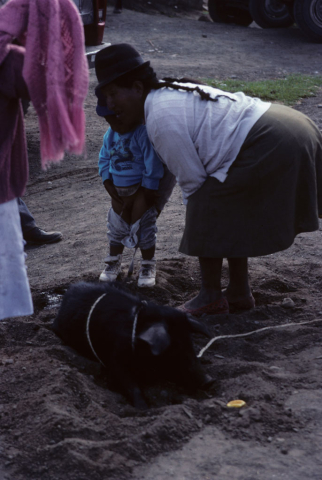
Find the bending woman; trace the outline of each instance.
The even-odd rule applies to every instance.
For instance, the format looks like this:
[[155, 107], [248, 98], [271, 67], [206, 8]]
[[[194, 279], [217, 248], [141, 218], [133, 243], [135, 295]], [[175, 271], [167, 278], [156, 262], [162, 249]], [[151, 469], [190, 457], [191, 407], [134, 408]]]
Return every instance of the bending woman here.
[[[318, 213], [322, 213], [321, 183], [322, 179], [322, 137], [316, 125], [306, 116], [288, 107], [273, 104], [249, 97], [240, 92], [234, 94], [210, 87], [182, 81], [158, 80], [149, 62], [145, 62], [134, 48], [125, 43], [104, 48], [96, 57], [96, 72], [100, 88], [106, 97], [108, 106], [128, 128], [144, 116], [150, 140], [162, 160], [176, 177], [187, 206], [185, 227], [179, 250], [185, 254], [199, 257], [201, 272], [201, 288], [199, 294], [181, 308], [194, 315], [228, 313], [230, 307], [249, 309], [255, 305], [248, 278], [248, 257], [264, 256], [288, 248], [299, 233], [318, 230]], [[223, 257], [228, 259], [230, 280], [224, 293], [221, 288], [221, 273]]]

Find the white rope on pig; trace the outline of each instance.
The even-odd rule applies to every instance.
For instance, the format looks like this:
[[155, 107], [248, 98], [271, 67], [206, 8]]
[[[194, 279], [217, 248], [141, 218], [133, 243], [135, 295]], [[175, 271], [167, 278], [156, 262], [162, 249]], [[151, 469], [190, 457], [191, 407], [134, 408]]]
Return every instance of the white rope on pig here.
[[322, 322], [322, 319], [315, 319], [310, 321], [297, 323], [292, 323], [274, 326], [270, 326], [266, 327], [253, 331], [245, 333], [233, 335], [224, 335], [215, 337], [210, 340], [205, 347], [202, 348], [197, 356], [197, 358], [201, 358], [202, 356], [209, 347], [215, 342], [219, 340], [231, 338], [245, 337], [248, 336], [268, 330], [269, 330], [288, 327], [293, 326], [300, 326], [309, 324], [317, 322]]
[[144, 299], [142, 302], [141, 300], [141, 304], [137, 309], [134, 319], [132, 331], [132, 349], [134, 352], [135, 344], [136, 328], [137, 326], [138, 316], [143, 307], [147, 305], [147, 303]]
[[86, 333], [88, 342], [91, 349], [94, 355], [101, 364], [106, 368], [105, 364], [104, 364], [98, 356], [93, 346], [91, 341], [89, 332], [89, 328], [91, 317], [92, 314], [96, 306], [99, 302], [106, 294], [105, 292], [104, 294], [99, 297], [94, 303], [91, 308], [89, 312], [89, 314], [87, 318], [86, 329]]
[[[97, 354], [93, 346], [90, 338], [89, 327], [92, 314], [96, 306], [99, 302], [106, 294], [107, 293], [104, 293], [95, 301], [90, 310], [87, 318], [86, 327], [86, 333], [88, 342], [93, 354], [102, 365], [106, 368], [105, 364], [103, 363]], [[138, 320], [138, 316], [140, 312], [147, 304], [147, 303], [144, 299], [136, 309], [134, 309], [134, 318], [132, 332], [132, 349], [134, 352], [135, 343], [136, 329]]]

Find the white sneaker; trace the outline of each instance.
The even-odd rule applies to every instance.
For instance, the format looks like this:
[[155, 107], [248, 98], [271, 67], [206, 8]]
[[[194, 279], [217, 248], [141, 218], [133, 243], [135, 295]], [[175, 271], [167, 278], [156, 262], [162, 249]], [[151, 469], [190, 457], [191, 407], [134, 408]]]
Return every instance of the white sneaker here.
[[116, 280], [121, 271], [121, 268], [122, 254], [120, 254], [116, 256], [108, 256], [104, 261], [106, 265], [106, 266], [102, 273], [100, 274], [99, 281], [104, 282], [110, 282]]
[[156, 271], [156, 261], [154, 258], [151, 260], [141, 260], [141, 267], [139, 273], [138, 283], [138, 287], [151, 287], [155, 285]]

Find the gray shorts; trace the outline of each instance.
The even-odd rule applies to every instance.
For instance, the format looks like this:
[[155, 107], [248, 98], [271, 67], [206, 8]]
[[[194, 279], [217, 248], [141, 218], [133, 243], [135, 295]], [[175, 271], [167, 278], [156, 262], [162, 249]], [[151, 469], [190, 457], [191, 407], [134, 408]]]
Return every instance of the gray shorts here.
[[156, 208], [152, 207], [144, 213], [140, 219], [132, 225], [130, 225], [126, 222], [111, 208], [108, 214], [107, 229], [108, 227], [107, 235], [111, 246], [112, 245], [118, 245], [122, 244], [129, 248], [134, 248], [138, 247], [144, 250], [148, 249], [155, 245], [156, 241], [157, 233], [156, 219], [157, 219], [158, 212]]

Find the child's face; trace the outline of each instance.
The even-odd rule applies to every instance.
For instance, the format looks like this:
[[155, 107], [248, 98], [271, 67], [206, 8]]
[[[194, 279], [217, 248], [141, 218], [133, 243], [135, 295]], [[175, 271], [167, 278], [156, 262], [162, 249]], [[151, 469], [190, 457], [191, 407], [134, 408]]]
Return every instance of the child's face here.
[[[137, 125], [141, 124], [144, 117], [144, 104], [143, 85], [139, 82], [134, 82], [133, 86], [130, 88], [121, 87], [114, 84], [110, 84], [103, 88], [102, 90], [106, 98], [108, 108], [114, 112], [116, 116], [116, 120], [120, 122], [120, 126], [126, 132], [133, 130]], [[112, 129], [114, 129], [111, 124]]]

